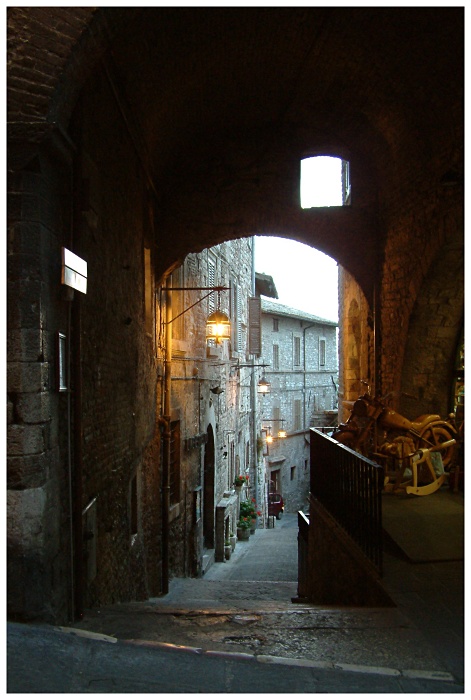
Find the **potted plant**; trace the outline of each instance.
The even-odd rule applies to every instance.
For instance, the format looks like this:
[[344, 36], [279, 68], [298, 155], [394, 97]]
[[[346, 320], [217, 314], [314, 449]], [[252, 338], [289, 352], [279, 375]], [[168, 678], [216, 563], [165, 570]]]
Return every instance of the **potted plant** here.
[[229, 560], [231, 556], [232, 550], [231, 544], [229, 539], [226, 539], [225, 541], [224, 552], [226, 561], [227, 560]]
[[251, 521], [251, 535], [255, 532], [257, 516], [261, 516], [261, 512], [257, 508], [256, 502], [253, 498], [250, 500], [246, 500], [241, 502], [240, 507], [240, 516], [248, 517]]
[[243, 485], [247, 483], [248, 481], [248, 476], [244, 475], [239, 475], [235, 477], [234, 482], [233, 482], [236, 489], [240, 491]]
[[248, 500], [241, 501], [239, 508], [240, 516], [247, 517], [251, 518], [256, 517], [256, 507], [255, 500], [254, 499]]
[[245, 516], [241, 516], [237, 524], [237, 538], [240, 540], [248, 540], [250, 536], [251, 519]]
[[235, 549], [236, 543], [236, 539], [237, 539], [234, 533], [232, 531], [230, 534], [230, 538], [229, 538], [231, 546], [232, 551], [236, 550]]

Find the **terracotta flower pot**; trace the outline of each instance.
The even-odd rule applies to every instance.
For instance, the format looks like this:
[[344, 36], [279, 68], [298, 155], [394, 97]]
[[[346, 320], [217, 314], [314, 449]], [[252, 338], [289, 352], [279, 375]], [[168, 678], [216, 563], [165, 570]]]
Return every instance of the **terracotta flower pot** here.
[[246, 528], [237, 528], [237, 536], [239, 540], [248, 540], [250, 536], [250, 530]]

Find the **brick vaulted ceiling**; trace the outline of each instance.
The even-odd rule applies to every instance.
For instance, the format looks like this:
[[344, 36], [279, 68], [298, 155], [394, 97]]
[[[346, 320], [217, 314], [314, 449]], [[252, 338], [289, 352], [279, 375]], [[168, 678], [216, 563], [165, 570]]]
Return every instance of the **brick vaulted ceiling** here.
[[[33, 127], [38, 134], [54, 121], [65, 129], [83, 83], [105, 61], [129, 107], [160, 202], [162, 230], [177, 226], [183, 242], [176, 254], [188, 252], [186, 238], [199, 222], [205, 229], [205, 247], [231, 236], [259, 233], [285, 234], [317, 246], [347, 266], [367, 290], [372, 282], [365, 270], [376, 267], [381, 253], [384, 215], [414, 188], [436, 188], [446, 171], [462, 170], [463, 8], [270, 8], [262, 7], [72, 8], [9, 8], [8, 104], [10, 137], [19, 139]], [[351, 237], [360, 232], [365, 245], [359, 265], [351, 258], [349, 236], [335, 235], [347, 227], [347, 215], [340, 211], [334, 220], [322, 211], [308, 214], [299, 210], [299, 158], [315, 153], [333, 153], [351, 161], [354, 208], [347, 214]], [[173, 261], [163, 258], [163, 266]]]

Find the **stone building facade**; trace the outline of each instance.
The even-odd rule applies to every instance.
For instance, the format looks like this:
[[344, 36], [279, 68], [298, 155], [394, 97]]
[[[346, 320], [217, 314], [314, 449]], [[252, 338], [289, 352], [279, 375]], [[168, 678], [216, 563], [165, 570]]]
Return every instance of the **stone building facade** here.
[[[158, 291], [157, 325], [158, 335], [157, 351], [160, 415], [165, 415], [165, 357], [168, 343], [171, 342], [170, 420], [176, 443], [173, 448], [177, 453], [170, 463], [171, 479], [168, 538], [172, 545], [169, 554], [169, 576], [200, 576], [212, 562], [224, 560], [224, 542], [236, 529], [240, 498], [257, 497], [258, 461], [257, 451], [258, 415], [254, 383], [255, 377], [250, 367], [255, 358], [249, 354], [249, 301], [253, 296], [253, 238], [247, 238], [228, 242], [186, 257], [183, 265], [173, 272], [169, 281], [171, 292], [171, 323], [166, 323], [168, 298], [164, 288]], [[231, 339], [219, 342], [205, 340], [206, 319], [218, 308], [231, 318]], [[249, 477], [249, 484], [240, 494], [234, 491], [234, 478], [241, 474]], [[222, 292], [208, 294], [207, 287], [224, 287]]]
[[[175, 515], [166, 531], [162, 509], [163, 468], [162, 379], [159, 291], [188, 256], [254, 235], [277, 235], [304, 242], [332, 257], [348, 273], [341, 291], [339, 382], [342, 400], [349, 400], [360, 378], [369, 379], [379, 393], [417, 390], [416, 415], [429, 411], [447, 413], [458, 345], [462, 339], [464, 299], [463, 230], [463, 8], [197, 7], [8, 7], [7, 12], [8, 51], [7, 310], [7, 394], [8, 616], [66, 623], [92, 601], [122, 601], [162, 594], [170, 565], [178, 573], [199, 566], [195, 532], [182, 541], [193, 554], [174, 554], [185, 517]], [[300, 162], [305, 156], [331, 154], [349, 163], [351, 194], [348, 206], [301, 210], [299, 199]], [[185, 439], [198, 440], [218, 423], [217, 404], [204, 373], [205, 420], [197, 424], [192, 406], [184, 407]], [[63, 247], [87, 263], [87, 291], [72, 293], [61, 283]], [[199, 385], [183, 371], [192, 363], [179, 356], [174, 386]], [[182, 457], [188, 470], [203, 448], [193, 441]], [[235, 405], [226, 387], [221, 411]], [[240, 368], [242, 386], [253, 368]], [[199, 482], [194, 477], [185, 484], [194, 492]], [[220, 482], [214, 499], [225, 495]]]
[[[295, 512], [307, 505], [309, 492], [309, 427], [337, 425], [338, 379], [337, 323], [289, 307], [266, 299], [262, 299], [262, 360], [269, 365], [265, 370], [265, 378], [270, 384], [270, 393], [263, 397], [261, 409], [263, 428], [274, 437], [268, 445], [265, 456], [269, 489], [283, 494], [287, 512]], [[286, 438], [277, 438], [280, 428], [286, 430]]]

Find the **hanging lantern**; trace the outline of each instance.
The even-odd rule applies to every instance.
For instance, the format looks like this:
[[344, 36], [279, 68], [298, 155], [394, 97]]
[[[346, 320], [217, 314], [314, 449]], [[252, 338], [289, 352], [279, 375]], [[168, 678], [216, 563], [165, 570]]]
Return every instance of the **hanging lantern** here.
[[271, 384], [265, 379], [264, 375], [259, 382], [258, 385], [257, 392], [263, 394], [269, 394], [271, 390]]
[[214, 340], [217, 344], [224, 340], [229, 340], [231, 336], [231, 326], [229, 317], [223, 312], [217, 309], [215, 312], [211, 313], [206, 322], [206, 340]]

